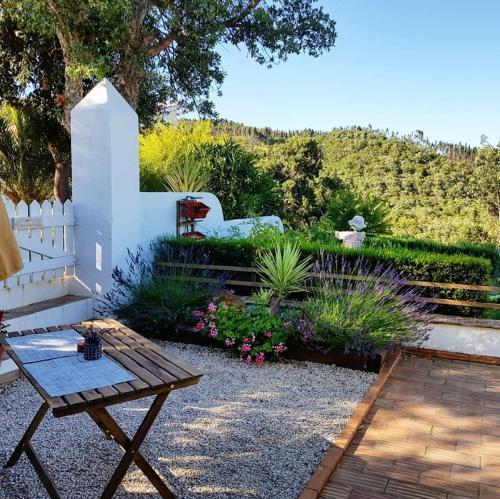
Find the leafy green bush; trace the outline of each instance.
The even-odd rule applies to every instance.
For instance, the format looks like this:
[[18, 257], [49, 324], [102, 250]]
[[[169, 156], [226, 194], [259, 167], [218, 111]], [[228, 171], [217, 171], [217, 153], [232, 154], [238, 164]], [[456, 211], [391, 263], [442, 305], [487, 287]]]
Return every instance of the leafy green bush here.
[[[461, 283], [487, 285], [492, 281], [493, 273], [492, 263], [486, 259], [466, 256], [441, 254], [398, 248], [379, 249], [375, 248], [348, 249], [341, 246], [310, 242], [304, 242], [299, 245], [302, 258], [309, 256], [316, 260], [323, 254], [337, 255], [353, 262], [362, 257], [366, 263], [374, 268], [378, 265], [393, 266], [401, 275], [410, 280], [444, 283]], [[196, 254], [203, 255], [214, 264], [241, 266], [252, 266], [260, 249], [272, 247], [275, 242], [272, 238], [268, 244], [263, 240], [254, 241], [250, 239], [207, 239], [199, 241], [165, 238], [159, 244], [158, 258], [161, 259], [161, 247], [193, 248]], [[484, 301], [484, 293], [465, 290], [452, 290], [433, 288], [422, 288], [422, 295], [460, 300]], [[442, 307], [439, 312], [469, 315], [475, 311], [451, 306], [447, 308]]]
[[301, 253], [298, 245], [285, 241], [284, 244], [275, 246], [271, 250], [267, 249], [262, 250], [259, 254], [256, 261], [256, 266], [262, 281], [270, 291], [275, 312], [279, 313], [280, 307], [280, 302], [286, 298], [289, 294], [306, 290], [304, 289], [303, 284], [311, 267], [311, 257], [301, 260]]
[[201, 162], [192, 154], [187, 154], [182, 157], [178, 158], [170, 168], [166, 169], [165, 178], [165, 187], [172, 192], [197, 192], [204, 191], [207, 186], [209, 177]]
[[233, 139], [227, 139], [216, 143], [206, 144], [197, 149], [197, 154], [200, 160], [205, 166], [208, 177], [208, 191], [213, 193], [219, 198], [226, 219], [242, 218], [257, 215], [266, 215], [275, 213], [279, 205], [279, 195], [277, 185], [270, 174], [258, 170], [255, 165], [255, 158], [253, 154], [245, 150], [241, 144]]
[[[192, 313], [198, 308], [207, 304], [214, 292], [214, 288], [192, 281], [190, 267], [182, 265], [195, 262], [190, 251], [177, 252], [174, 260], [182, 266], [176, 267], [167, 265], [161, 272], [144, 257], [143, 250], [139, 249], [135, 255], [129, 251], [127, 270], [115, 268], [113, 272], [113, 289], [104, 296], [99, 302], [98, 310], [105, 315], [114, 315], [145, 336], [164, 338], [176, 330], [178, 326], [192, 322]], [[171, 257], [172, 253], [165, 251], [164, 256], [167, 264], [174, 261]]]
[[361, 197], [348, 189], [344, 188], [336, 192], [328, 203], [325, 218], [331, 222], [334, 230], [345, 231], [350, 229], [349, 221], [356, 215], [361, 215], [364, 219], [367, 226], [365, 231], [369, 233], [375, 233], [380, 234], [389, 232], [389, 224], [387, 220], [388, 212], [382, 201], [374, 197]]
[[[488, 284], [492, 277], [492, 265], [489, 260], [482, 258], [432, 253], [421, 251], [398, 248], [390, 248], [386, 249], [370, 248], [349, 249], [338, 245], [329, 245], [307, 241], [300, 244], [300, 248], [302, 257], [311, 256], [317, 259], [321, 253], [343, 256], [348, 260], [354, 261], [361, 257], [373, 265], [382, 264], [393, 265], [396, 270], [408, 279], [425, 281], [478, 284]], [[252, 266], [260, 248], [272, 247], [274, 240], [267, 244], [263, 240], [255, 241], [248, 239], [224, 239], [208, 238], [204, 240], [195, 241], [182, 238], [174, 238], [166, 237], [159, 240], [158, 255], [161, 260], [161, 247], [193, 248], [195, 252], [208, 256], [213, 264], [228, 265]]]
[[457, 255], [464, 255], [488, 259], [493, 263], [497, 258], [497, 249], [495, 245], [491, 244], [467, 243], [468, 242], [449, 244], [442, 243], [435, 241], [426, 239], [404, 238], [400, 238], [389, 236], [378, 236], [380, 237], [369, 238], [365, 239], [364, 246], [372, 248], [404, 248], [444, 254]]
[[215, 142], [217, 138], [211, 133], [212, 126], [211, 122], [206, 120], [195, 122], [181, 121], [175, 125], [158, 122], [149, 130], [140, 135], [139, 140], [140, 182], [142, 191], [165, 191], [165, 177], [169, 170], [186, 155], [192, 153], [203, 145]]

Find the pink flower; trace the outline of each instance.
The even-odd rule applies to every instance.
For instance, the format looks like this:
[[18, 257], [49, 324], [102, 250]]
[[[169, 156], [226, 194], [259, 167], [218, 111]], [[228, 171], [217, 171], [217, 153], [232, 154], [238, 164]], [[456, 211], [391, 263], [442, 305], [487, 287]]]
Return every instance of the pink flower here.
[[268, 331], [269, 332], [265, 332], [264, 335], [265, 336], [269, 338], [272, 338], [272, 332]]
[[224, 343], [225, 343], [225, 345], [229, 347], [234, 345], [235, 343], [235, 339], [233, 338], [227, 338]]
[[283, 343], [279, 343], [279, 344], [273, 347], [274, 352], [278, 354], [283, 352], [287, 350], [287, 348]]
[[218, 336], [218, 330], [215, 328], [212, 329], [211, 328], [208, 334], [208, 336], [213, 338]]
[[242, 348], [241, 346], [241, 351], [244, 352], [249, 352], [253, 349], [252, 348], [251, 344], [247, 343], [243, 343]]
[[285, 323], [283, 323], [285, 327], [290, 327], [292, 324], [293, 323], [289, 320], [285, 321], [283, 322]]
[[197, 332], [200, 331], [205, 328], [205, 323], [202, 321], [200, 321], [194, 326], [193, 331]]
[[213, 303], [209, 303], [207, 307], [208, 311], [211, 312], [215, 312], [217, 308], [217, 305]]
[[201, 310], [197, 310], [193, 312], [193, 316], [196, 318], [200, 318], [204, 316], [204, 312]]
[[241, 358], [241, 362], [247, 365], [253, 364], [252, 363], [252, 359], [250, 355], [248, 355], [246, 356]]
[[258, 353], [255, 359], [255, 364], [258, 365], [263, 365], [265, 362], [265, 356], [264, 352]]
[[243, 343], [250, 343], [250, 339], [248, 337], [244, 337], [246, 338], [243, 338]]

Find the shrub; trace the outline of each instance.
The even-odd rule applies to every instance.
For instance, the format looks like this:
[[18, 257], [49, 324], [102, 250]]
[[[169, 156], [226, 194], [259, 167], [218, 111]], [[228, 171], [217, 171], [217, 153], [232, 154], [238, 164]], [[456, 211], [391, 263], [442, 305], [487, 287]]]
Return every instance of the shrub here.
[[[371, 248], [349, 249], [336, 244], [331, 245], [306, 241], [299, 245], [302, 258], [310, 256], [316, 260], [323, 253], [343, 257], [347, 261], [354, 262], [362, 256], [367, 266], [374, 268], [379, 264], [393, 267], [399, 274], [407, 279], [420, 281], [450, 283], [488, 284], [492, 281], [493, 269], [491, 262], [487, 259], [466, 256], [441, 254], [400, 248]], [[249, 239], [207, 239], [199, 241], [165, 238], [160, 243], [160, 247], [192, 248], [195, 253], [208, 259], [216, 265], [252, 266], [260, 248], [268, 248], [277, 241], [275, 237], [268, 244], [263, 240], [253, 241]], [[422, 295], [462, 300], [482, 301], [485, 295], [481, 292], [432, 288], [422, 288]], [[441, 308], [440, 311], [453, 314], [462, 313], [470, 314], [471, 310], [455, 307]]]
[[258, 256], [256, 262], [256, 266], [262, 281], [267, 287], [271, 291], [274, 311], [279, 313], [280, 302], [292, 293], [304, 291], [303, 282], [305, 281], [311, 265], [311, 258], [309, 257], [301, 261], [300, 252], [298, 245], [287, 241], [283, 244], [274, 246], [272, 250], [264, 249]]
[[241, 144], [233, 139], [226, 139], [219, 143], [207, 144], [198, 149], [198, 156], [205, 166], [208, 176], [208, 190], [216, 195], [219, 199], [226, 219], [234, 219], [258, 215], [267, 215], [275, 213], [279, 207], [279, 198], [278, 187], [270, 174], [258, 170], [255, 165], [255, 158], [253, 154], [245, 150]]
[[341, 231], [350, 230], [349, 222], [355, 215], [362, 215], [367, 226], [365, 231], [369, 233], [385, 233], [389, 232], [389, 224], [387, 220], [388, 210], [379, 199], [372, 197], [362, 197], [357, 195], [348, 189], [344, 188], [335, 193], [329, 202], [327, 208], [325, 218], [332, 223], [333, 229]]
[[[490, 261], [482, 258], [453, 255], [439, 254], [401, 248], [389, 248], [385, 249], [369, 248], [349, 249], [336, 244], [331, 245], [306, 241], [299, 245], [302, 257], [312, 256], [316, 260], [321, 253], [343, 256], [346, 260], [355, 261], [361, 257], [369, 264], [374, 266], [378, 264], [391, 265], [402, 275], [407, 279], [438, 282], [450, 282], [476, 284], [488, 284], [492, 276], [492, 266]], [[210, 259], [214, 264], [229, 265], [252, 266], [260, 248], [268, 248], [275, 244], [275, 239], [268, 244], [264, 240], [255, 241], [248, 239], [224, 239], [208, 238], [204, 240], [195, 241], [182, 238], [174, 238], [166, 237], [159, 240], [159, 251], [163, 247], [192, 248], [198, 254]], [[157, 254], [161, 257], [161, 252]]]
[[295, 336], [295, 330], [285, 325], [282, 318], [271, 315], [267, 307], [259, 305], [244, 307], [227, 306], [225, 303], [217, 304], [211, 302], [205, 310], [198, 310], [193, 313], [198, 321], [193, 329], [237, 352], [244, 363], [261, 365], [267, 360], [279, 358], [280, 354], [286, 351], [288, 341]]
[[51, 197], [53, 190], [54, 162], [49, 152], [44, 135], [44, 128], [45, 124], [35, 117], [7, 105], [2, 105], [0, 109], [0, 188], [15, 204], [22, 200], [28, 204], [35, 200], [42, 201]]
[[182, 157], [177, 159], [174, 164], [170, 169], [166, 169], [165, 178], [165, 187], [172, 192], [197, 192], [204, 191], [208, 183], [209, 177], [202, 164], [193, 154], [187, 154]]
[[[392, 268], [379, 266], [373, 269], [360, 259], [353, 263], [328, 255], [321, 258], [316, 265], [317, 278], [313, 280], [314, 294], [304, 304], [305, 313], [313, 325], [314, 334], [313, 342], [321, 348], [326, 350], [343, 349], [348, 352], [355, 351], [364, 355], [371, 355], [392, 349], [398, 349], [408, 346], [419, 346], [427, 338], [431, 327], [425, 317], [432, 309], [424, 303], [414, 301], [419, 296], [416, 288], [405, 287], [401, 278]], [[338, 275], [349, 276], [349, 279], [338, 279]]]
[[139, 248], [135, 255], [129, 251], [127, 270], [115, 268], [113, 272], [113, 288], [99, 302], [98, 311], [105, 315], [114, 315], [145, 336], [163, 338], [174, 332], [179, 325], [188, 324], [192, 319], [192, 314], [194, 310], [206, 304], [216, 289], [200, 283], [194, 282], [191, 278], [191, 270], [186, 266], [181, 265], [197, 262], [192, 257], [192, 251], [187, 250], [176, 252], [175, 260], [181, 267], [168, 266], [173, 261], [172, 252], [164, 251], [164, 255], [167, 265], [164, 270], [159, 272], [155, 266], [145, 258], [143, 250]]
[[497, 249], [495, 245], [491, 244], [467, 243], [468, 242], [449, 244], [441, 243], [436, 241], [425, 239], [406, 238], [400, 237], [378, 236], [380, 237], [369, 238], [365, 239], [365, 246], [372, 248], [401, 248], [453, 255], [461, 255], [470, 256], [488, 259], [493, 263], [497, 258]]

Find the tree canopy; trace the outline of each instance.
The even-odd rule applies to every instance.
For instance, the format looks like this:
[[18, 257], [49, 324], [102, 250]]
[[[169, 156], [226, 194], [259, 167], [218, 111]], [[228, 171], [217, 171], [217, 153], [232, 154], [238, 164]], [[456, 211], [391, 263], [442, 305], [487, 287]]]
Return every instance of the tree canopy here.
[[203, 115], [214, 114], [209, 92], [215, 87], [219, 91], [225, 75], [219, 51], [226, 44], [244, 48], [259, 63], [269, 67], [287, 59], [292, 54], [305, 53], [315, 57], [333, 47], [336, 38], [335, 23], [315, 0], [95, 0], [85, 2], [67, 0], [4, 0], [0, 5], [0, 94], [2, 100], [16, 107], [30, 107], [30, 112], [39, 114], [48, 120], [48, 138], [56, 166], [55, 196], [63, 200], [70, 195], [70, 176], [67, 135], [70, 129], [70, 111], [97, 80], [107, 75], [138, 113], [143, 123], [148, 124], [158, 110], [157, 104], [169, 100], [175, 101], [188, 110], [196, 109]]

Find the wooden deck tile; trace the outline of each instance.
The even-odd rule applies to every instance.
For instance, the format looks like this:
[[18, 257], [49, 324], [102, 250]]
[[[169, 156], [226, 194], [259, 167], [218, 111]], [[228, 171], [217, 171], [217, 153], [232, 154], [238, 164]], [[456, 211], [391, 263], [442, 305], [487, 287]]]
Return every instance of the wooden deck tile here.
[[319, 497], [323, 499], [343, 498], [350, 499], [377, 499], [382, 498], [429, 499], [500, 498], [500, 366], [448, 359], [407, 355], [402, 358], [383, 388], [360, 429]]

